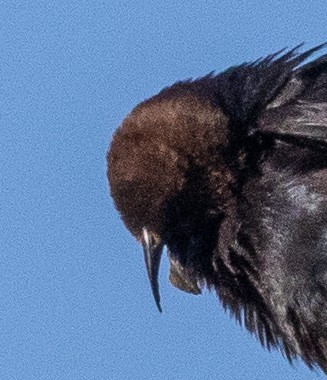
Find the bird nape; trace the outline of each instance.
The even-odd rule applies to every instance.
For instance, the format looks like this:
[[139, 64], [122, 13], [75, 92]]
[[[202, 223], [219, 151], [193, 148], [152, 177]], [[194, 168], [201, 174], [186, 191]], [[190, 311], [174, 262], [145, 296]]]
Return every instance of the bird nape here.
[[282, 51], [251, 63], [243, 64], [216, 75], [212, 73], [200, 79], [178, 82], [135, 107], [115, 133], [107, 158], [111, 194], [126, 226], [143, 247], [147, 270], [156, 304], [161, 312], [159, 289], [157, 280], [161, 254], [166, 245], [170, 263], [170, 279], [173, 285], [184, 291], [199, 295], [202, 287], [215, 290], [224, 307], [268, 348], [280, 347], [290, 361], [300, 356], [310, 368], [318, 366], [327, 374], [327, 60], [327, 54], [304, 65], [303, 61], [326, 45], [321, 45], [299, 55], [296, 48], [286, 53]]

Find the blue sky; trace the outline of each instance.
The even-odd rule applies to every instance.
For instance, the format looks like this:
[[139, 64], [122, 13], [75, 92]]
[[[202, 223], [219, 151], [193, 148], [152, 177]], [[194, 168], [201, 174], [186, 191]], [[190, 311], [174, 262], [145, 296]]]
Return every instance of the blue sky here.
[[270, 1], [215, 0], [201, 1], [63, 1], [0, 1], [0, 122], [0, 175], [0, 240], [1, 244], [0, 277], [0, 380], [28, 379], [65, 380], [96, 379], [192, 379], [295, 380], [324, 379], [324, 374], [312, 372], [299, 362], [292, 367], [278, 352], [268, 353], [225, 313], [212, 293], [196, 297], [181, 292], [169, 285], [166, 259], [160, 272], [163, 315], [157, 312], [146, 276], [141, 249], [124, 228], [109, 196], [105, 170], [105, 156], [112, 134], [123, 118], [136, 104], [177, 80], [201, 76], [213, 70], [220, 71], [232, 65], [255, 59], [285, 47], [292, 47], [302, 42], [309, 48], [327, 40], [326, 27], [327, 13], [326, 0]]

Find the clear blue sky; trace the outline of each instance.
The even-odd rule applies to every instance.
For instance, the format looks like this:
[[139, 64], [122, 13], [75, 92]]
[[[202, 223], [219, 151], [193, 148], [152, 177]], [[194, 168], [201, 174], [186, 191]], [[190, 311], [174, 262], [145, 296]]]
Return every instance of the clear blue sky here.
[[268, 353], [224, 312], [213, 294], [194, 297], [178, 291], [169, 284], [166, 259], [160, 269], [163, 314], [157, 313], [146, 276], [141, 249], [124, 228], [109, 196], [105, 170], [105, 156], [112, 134], [123, 118], [137, 103], [177, 80], [201, 76], [213, 70], [220, 71], [232, 65], [257, 58], [285, 47], [292, 47], [304, 41], [308, 49], [327, 40], [327, 0], [267, 1], [218, 0], [196, 1], [142, 1], [94, 0], [22, 1], [0, 1], [0, 173], [1, 177], [0, 198], [0, 380], [42, 379], [51, 380], [144, 379], [305, 380], [325, 378], [321, 373], [314, 373], [298, 362], [293, 368], [278, 352]]

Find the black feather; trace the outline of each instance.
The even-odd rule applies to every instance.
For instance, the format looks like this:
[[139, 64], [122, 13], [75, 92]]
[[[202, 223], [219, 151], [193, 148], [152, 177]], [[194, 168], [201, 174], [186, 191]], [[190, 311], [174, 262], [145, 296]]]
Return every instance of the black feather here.
[[318, 366], [327, 372], [327, 55], [323, 56], [307, 64], [303, 64], [306, 59], [326, 45], [321, 45], [301, 54], [297, 53], [298, 47], [287, 52], [282, 51], [251, 63], [246, 63], [217, 75], [212, 73], [200, 79], [177, 83], [137, 106], [125, 120], [114, 136], [108, 156], [108, 173], [112, 196], [126, 226], [146, 249], [146, 264], [157, 304], [160, 309], [157, 279], [152, 274], [157, 273], [162, 246], [167, 245], [171, 264], [171, 281], [178, 288], [194, 294], [200, 294], [200, 285], [215, 290], [224, 307], [268, 348], [279, 347], [289, 360], [300, 356], [310, 368]]

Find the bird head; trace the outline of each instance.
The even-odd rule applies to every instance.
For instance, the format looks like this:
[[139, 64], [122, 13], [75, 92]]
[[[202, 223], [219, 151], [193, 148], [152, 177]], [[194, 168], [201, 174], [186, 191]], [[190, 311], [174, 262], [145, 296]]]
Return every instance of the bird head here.
[[212, 267], [211, 255], [216, 243], [218, 226], [231, 200], [231, 185], [233, 178], [230, 167], [226, 162], [224, 149], [227, 142], [227, 129], [228, 119], [217, 105], [213, 105], [210, 99], [210, 94], [201, 93], [201, 83], [191, 82], [180, 82], [164, 90], [157, 95], [137, 106], [127, 117], [114, 135], [108, 155], [108, 175], [113, 199], [125, 225], [143, 246], [146, 265], [153, 293], [158, 307], [161, 312], [157, 277], [163, 248], [167, 247], [170, 260], [170, 280], [177, 288], [196, 294], [200, 293], [200, 285]]

